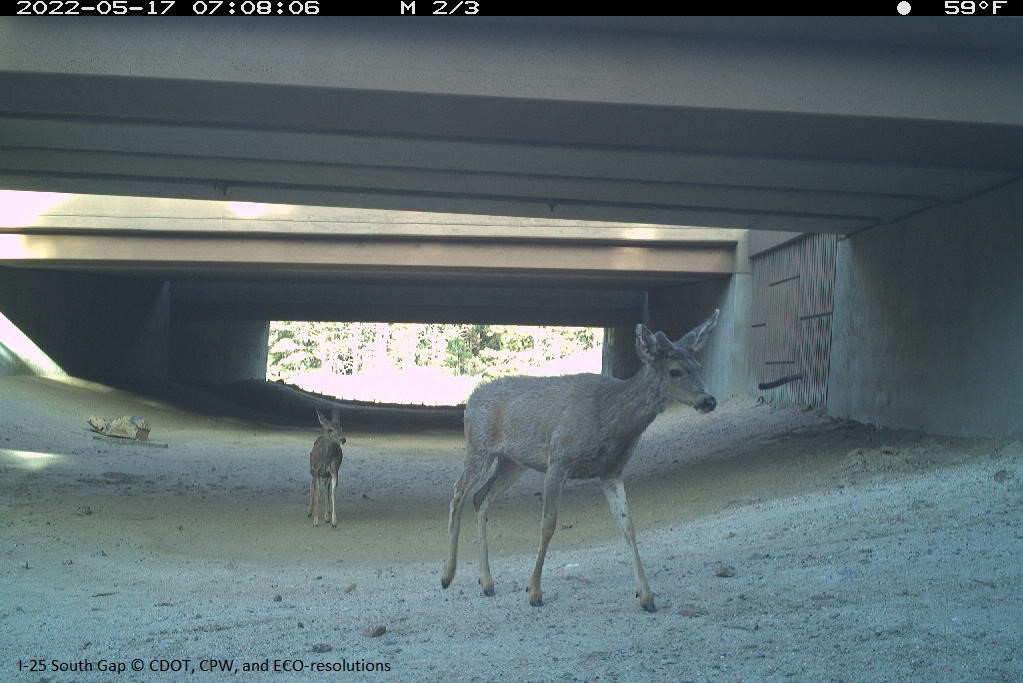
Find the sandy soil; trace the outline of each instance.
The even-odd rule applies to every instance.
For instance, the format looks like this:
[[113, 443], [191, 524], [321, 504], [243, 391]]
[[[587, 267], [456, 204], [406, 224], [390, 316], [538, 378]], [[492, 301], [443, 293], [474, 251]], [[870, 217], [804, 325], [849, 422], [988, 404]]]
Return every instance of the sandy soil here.
[[[449, 495], [463, 458], [460, 434], [453, 431], [348, 433], [339, 499], [339, 526], [313, 528], [306, 516], [307, 454], [319, 427], [289, 428], [190, 413], [156, 401], [88, 383], [0, 377], [0, 678], [5, 681], [181, 680], [548, 681], [1023, 681], [1023, 506], [1023, 442], [1016, 440], [953, 440], [837, 422], [814, 412], [758, 406], [750, 397], [726, 401], [709, 416], [679, 408], [658, 417], [641, 442], [626, 477], [641, 552], [659, 610], [647, 615], [633, 596], [631, 564], [596, 482], [574, 482], [567, 491], [544, 577], [545, 607], [529, 608], [524, 592], [538, 536], [540, 475], [527, 475], [491, 508], [491, 550], [497, 597], [480, 595], [470, 509], [463, 530], [461, 565], [451, 589], [440, 589]], [[143, 415], [164, 448], [95, 437], [85, 425], [87, 416]], [[264, 673], [275, 665], [304, 671]]]

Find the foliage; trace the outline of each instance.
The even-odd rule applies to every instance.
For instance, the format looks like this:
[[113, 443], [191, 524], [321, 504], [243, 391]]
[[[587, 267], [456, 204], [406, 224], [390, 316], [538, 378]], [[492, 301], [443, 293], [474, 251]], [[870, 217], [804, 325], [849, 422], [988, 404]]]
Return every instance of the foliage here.
[[317, 371], [337, 375], [353, 375], [367, 370], [384, 367], [406, 370], [417, 368], [443, 368], [452, 375], [489, 377], [523, 372], [528, 368], [598, 347], [602, 342], [602, 330], [594, 328], [538, 327], [457, 324], [354, 323], [292, 321], [271, 322], [267, 375], [269, 379], [289, 381], [297, 375]]

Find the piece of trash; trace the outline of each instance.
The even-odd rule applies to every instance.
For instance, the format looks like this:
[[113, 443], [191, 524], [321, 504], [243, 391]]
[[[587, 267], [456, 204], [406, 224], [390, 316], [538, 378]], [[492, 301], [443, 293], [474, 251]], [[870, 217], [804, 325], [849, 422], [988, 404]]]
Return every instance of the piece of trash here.
[[96, 416], [90, 416], [87, 421], [90, 426], [94, 431], [107, 436], [145, 441], [149, 439], [151, 429], [147, 422], [140, 416], [118, 416], [109, 421]]

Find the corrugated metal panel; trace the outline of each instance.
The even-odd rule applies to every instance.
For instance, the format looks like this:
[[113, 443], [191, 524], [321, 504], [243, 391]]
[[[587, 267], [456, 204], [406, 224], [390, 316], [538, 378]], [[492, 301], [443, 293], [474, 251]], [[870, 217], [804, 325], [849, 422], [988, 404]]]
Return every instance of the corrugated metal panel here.
[[754, 384], [774, 380], [787, 375], [800, 374], [802, 379], [762, 392], [769, 401], [822, 407], [827, 401], [828, 378], [837, 237], [833, 235], [809, 235], [752, 258], [753, 292], [750, 344]]

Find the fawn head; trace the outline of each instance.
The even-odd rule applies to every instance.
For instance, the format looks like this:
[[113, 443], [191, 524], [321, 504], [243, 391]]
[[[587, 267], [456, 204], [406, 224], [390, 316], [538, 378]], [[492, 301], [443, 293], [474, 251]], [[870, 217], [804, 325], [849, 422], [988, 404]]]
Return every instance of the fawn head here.
[[316, 412], [320, 423], [323, 428], [323, 436], [329, 440], [337, 443], [340, 445], [346, 443], [346, 439], [343, 434], [340, 418], [340, 411], [335, 409], [329, 421], [317, 408]]

